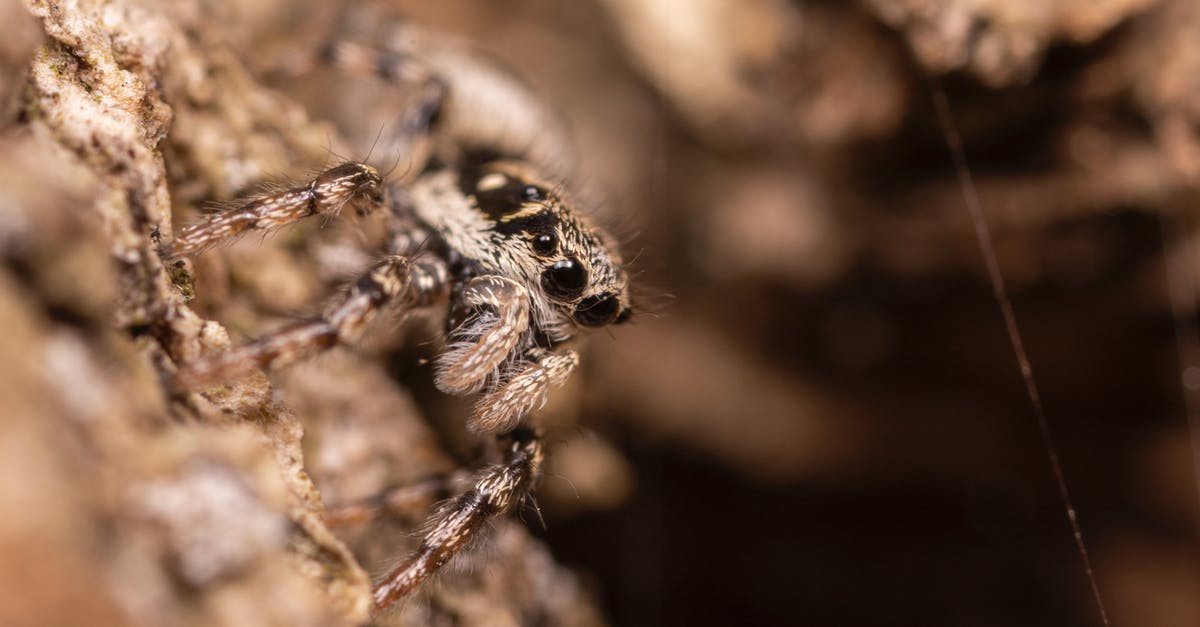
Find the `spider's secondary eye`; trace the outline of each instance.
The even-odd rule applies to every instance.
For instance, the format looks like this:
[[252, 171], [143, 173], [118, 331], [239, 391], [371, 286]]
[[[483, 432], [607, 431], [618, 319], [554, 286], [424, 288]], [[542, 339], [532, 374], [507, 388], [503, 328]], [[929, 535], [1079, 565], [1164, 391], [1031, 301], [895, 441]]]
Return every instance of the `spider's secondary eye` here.
[[601, 326], [609, 324], [616, 320], [620, 311], [620, 305], [616, 297], [611, 295], [596, 295], [583, 299], [576, 308], [574, 316], [579, 323], [586, 326]]
[[523, 188], [523, 196], [526, 201], [538, 201], [543, 200], [544, 195], [541, 189], [533, 185], [529, 185]]
[[562, 300], [567, 300], [577, 297], [587, 285], [588, 277], [587, 272], [575, 258], [568, 258], [557, 262], [543, 272], [541, 282], [543, 287], [550, 296]]
[[546, 256], [550, 255], [557, 251], [558, 247], [558, 237], [552, 232], [537, 234], [533, 240], [533, 248], [535, 253], [539, 255]]

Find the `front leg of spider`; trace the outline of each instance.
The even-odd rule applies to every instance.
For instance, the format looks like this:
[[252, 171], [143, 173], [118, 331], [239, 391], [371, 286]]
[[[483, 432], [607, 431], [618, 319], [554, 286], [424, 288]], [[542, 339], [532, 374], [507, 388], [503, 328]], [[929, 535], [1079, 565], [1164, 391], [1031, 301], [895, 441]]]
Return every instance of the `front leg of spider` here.
[[551, 388], [562, 385], [578, 365], [579, 357], [576, 351], [569, 349], [558, 352], [542, 349], [532, 349], [526, 355], [527, 359], [514, 368], [515, 374], [509, 378], [499, 387], [486, 395], [476, 404], [474, 412], [468, 423], [471, 429], [478, 432], [503, 433], [516, 427], [524, 417], [543, 406]]
[[452, 394], [467, 394], [478, 390], [497, 374], [502, 364], [509, 359], [528, 327], [529, 319], [529, 295], [526, 288], [514, 280], [494, 275], [473, 278], [462, 293], [456, 308], [467, 311], [466, 319], [451, 332], [447, 349], [439, 359], [435, 383], [441, 391]]

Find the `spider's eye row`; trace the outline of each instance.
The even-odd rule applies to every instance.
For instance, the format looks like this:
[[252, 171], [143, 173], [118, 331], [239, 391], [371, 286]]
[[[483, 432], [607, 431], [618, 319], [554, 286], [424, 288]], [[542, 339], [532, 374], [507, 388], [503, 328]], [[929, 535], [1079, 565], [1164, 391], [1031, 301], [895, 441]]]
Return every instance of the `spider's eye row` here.
[[610, 324], [617, 320], [621, 311], [620, 304], [615, 296], [610, 294], [600, 294], [583, 299], [575, 309], [574, 317], [582, 325], [595, 327]]
[[576, 258], [569, 257], [566, 259], [557, 261], [548, 269], [543, 272], [541, 280], [542, 286], [551, 297], [561, 300], [568, 300], [578, 297], [586, 287], [589, 278], [587, 272]]
[[542, 256], [552, 255], [558, 248], [558, 237], [552, 230], [534, 235], [533, 242], [533, 248], [535, 253]]

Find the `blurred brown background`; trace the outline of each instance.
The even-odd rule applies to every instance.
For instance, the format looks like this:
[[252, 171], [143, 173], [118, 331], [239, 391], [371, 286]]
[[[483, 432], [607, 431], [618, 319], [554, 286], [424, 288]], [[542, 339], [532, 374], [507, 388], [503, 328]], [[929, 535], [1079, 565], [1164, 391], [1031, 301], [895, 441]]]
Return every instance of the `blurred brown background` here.
[[[1105, 603], [1113, 625], [1200, 625], [1197, 482], [1184, 398], [1194, 392], [1196, 188], [1200, 181], [1200, 5], [1192, 0], [1035, 1], [457, 0], [388, 3], [377, 10], [462, 37], [508, 64], [567, 118], [578, 157], [572, 184], [598, 198], [597, 213], [621, 235], [639, 293], [637, 322], [589, 338], [581, 370], [547, 408], [551, 464], [539, 497], [547, 523], [499, 524], [494, 545], [384, 624], [821, 625], [1095, 625], [1102, 624], [984, 268], [932, 103], [931, 84], [943, 87], [961, 132]], [[167, 399], [152, 375], [210, 340], [188, 314], [225, 323], [235, 343], [316, 307], [346, 274], [320, 268], [360, 266], [374, 226], [352, 221], [238, 244], [194, 262], [195, 300], [185, 305], [155, 270], [118, 254], [192, 217], [202, 202], [229, 199], [263, 177], [302, 173], [335, 153], [363, 156], [405, 93], [327, 74], [279, 72], [320, 45], [342, 7], [283, 0], [263, 3], [185, 2], [169, 9], [114, 1], [90, 6], [118, 63], [151, 87], [124, 109], [144, 131], [159, 103], [171, 109], [154, 132], [95, 140], [72, 123], [54, 77], [85, 84], [106, 116], [104, 64], [78, 52], [90, 41], [52, 16], [38, 23], [12, 1], [14, 44], [4, 53], [11, 131], [0, 151], [8, 170], [0, 232], [7, 301], [31, 327], [10, 354], [45, 354], [61, 335], [82, 346], [111, 389], [137, 389], [131, 400], [84, 395], [132, 425], [115, 437], [102, 418], [72, 418], [71, 402], [93, 374], [68, 355], [35, 367], [4, 366], [69, 400], [40, 409], [7, 392], [11, 433], [34, 434], [25, 454], [48, 464], [43, 487], [11, 483], [29, 464], [17, 453], [0, 463], [0, 494], [16, 506], [0, 518], [0, 538], [28, 547], [28, 526], [67, 551], [4, 559], [5, 588], [22, 598], [18, 564], [42, 563], [47, 579], [13, 624], [71, 623], [46, 589], [112, 609], [114, 624], [282, 624], [353, 620], [355, 597], [333, 610], [286, 569], [298, 560], [335, 585], [356, 559], [373, 575], [404, 550], [417, 519], [333, 532], [351, 547], [352, 559], [304, 519], [284, 487], [265, 488], [245, 470], [266, 462], [236, 443], [248, 416], [278, 451], [299, 451], [299, 435], [270, 421], [304, 426], [303, 462], [326, 504], [346, 502], [395, 484], [477, 462], [477, 450], [460, 425], [469, 404], [437, 395], [428, 382], [429, 334], [413, 327], [274, 378], [276, 385], [207, 401]], [[185, 541], [176, 536], [201, 516], [144, 496], [156, 480], [189, 485], [197, 458], [234, 471], [265, 512], [285, 512], [306, 535], [236, 522]], [[230, 535], [273, 547], [189, 567], [187, 550]], [[247, 607], [279, 590], [277, 576], [293, 583], [295, 607]], [[40, 51], [43, 31], [86, 63], [79, 68]], [[120, 140], [149, 147], [129, 157], [107, 147]], [[173, 441], [168, 461], [137, 456]], [[147, 189], [142, 205], [113, 190]], [[87, 580], [104, 577], [116, 591], [90, 590]], [[99, 220], [79, 210], [98, 194]], [[93, 574], [73, 584], [61, 572]]]

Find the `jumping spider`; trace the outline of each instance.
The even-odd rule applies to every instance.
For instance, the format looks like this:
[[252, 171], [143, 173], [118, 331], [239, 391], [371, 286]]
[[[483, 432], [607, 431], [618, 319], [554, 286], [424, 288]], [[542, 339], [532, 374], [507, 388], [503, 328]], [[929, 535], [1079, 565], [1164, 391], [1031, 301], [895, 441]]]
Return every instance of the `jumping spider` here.
[[402, 116], [396, 144], [408, 147], [422, 164], [415, 178], [402, 188], [386, 181], [374, 167], [351, 161], [326, 169], [305, 185], [256, 195], [181, 230], [161, 252], [167, 261], [188, 257], [252, 231], [266, 231], [312, 216], [334, 216], [349, 205], [365, 214], [379, 209], [388, 219], [390, 249], [314, 320], [297, 323], [225, 352], [183, 364], [174, 375], [173, 384], [185, 390], [230, 380], [255, 368], [277, 369], [335, 346], [356, 342], [367, 324], [383, 310], [447, 305], [446, 348], [437, 359], [435, 386], [450, 394], [482, 393], [467, 423], [471, 431], [497, 439], [504, 461], [476, 472], [470, 489], [434, 513], [419, 549], [401, 566], [388, 573], [373, 590], [375, 612], [382, 611], [417, 588], [479, 533], [489, 519], [507, 512], [526, 497], [538, 479], [543, 459], [540, 431], [525, 420], [578, 365], [578, 354], [566, 346], [581, 328], [619, 324], [631, 318], [628, 279], [610, 236], [594, 223], [555, 179], [562, 140], [550, 136], [554, 125], [523, 86], [456, 44], [417, 46], [409, 39], [406, 45], [380, 51], [339, 41], [323, 54], [334, 65], [418, 88], [420, 104]]

